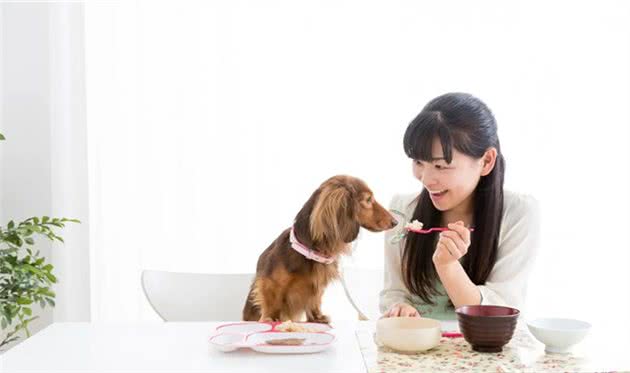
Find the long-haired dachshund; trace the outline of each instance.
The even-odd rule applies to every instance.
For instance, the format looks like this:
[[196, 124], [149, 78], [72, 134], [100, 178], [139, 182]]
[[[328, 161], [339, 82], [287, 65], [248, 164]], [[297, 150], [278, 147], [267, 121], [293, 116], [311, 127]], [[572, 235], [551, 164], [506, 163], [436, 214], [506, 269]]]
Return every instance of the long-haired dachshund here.
[[258, 259], [256, 275], [243, 310], [243, 320], [248, 321], [276, 321], [299, 320], [305, 312], [308, 322], [330, 323], [330, 318], [321, 313], [321, 299], [326, 286], [339, 276], [337, 259], [341, 255], [350, 253], [350, 243], [357, 238], [360, 226], [377, 233], [397, 226], [397, 221], [375, 200], [371, 191], [362, 180], [351, 176], [339, 175], [327, 180], [315, 191], [296, 216], [293, 226], [283, 231]]

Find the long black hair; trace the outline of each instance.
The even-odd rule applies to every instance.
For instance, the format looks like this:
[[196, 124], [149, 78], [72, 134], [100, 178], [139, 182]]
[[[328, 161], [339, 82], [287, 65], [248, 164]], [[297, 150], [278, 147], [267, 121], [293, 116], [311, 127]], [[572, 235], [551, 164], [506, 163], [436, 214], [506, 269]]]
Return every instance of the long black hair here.
[[[403, 141], [405, 153], [414, 160], [429, 161], [433, 160], [432, 145], [435, 138], [440, 140], [446, 163], [452, 162], [452, 149], [476, 159], [480, 159], [489, 148], [494, 147], [497, 151], [497, 159], [493, 169], [487, 176], [482, 176], [474, 192], [473, 201], [473, 222], [475, 229], [468, 252], [463, 258], [462, 265], [472, 282], [477, 285], [484, 284], [496, 262], [498, 242], [503, 209], [503, 191], [505, 164], [498, 137], [496, 120], [488, 107], [478, 98], [466, 93], [447, 93], [430, 101], [408, 126]], [[408, 234], [405, 241], [402, 262], [403, 279], [410, 292], [417, 295], [426, 303], [433, 304], [432, 296], [437, 295], [436, 285], [437, 275], [432, 260], [437, 240], [437, 235]], [[420, 193], [412, 218], [421, 221], [426, 227], [437, 227], [441, 222], [442, 212], [435, 208], [426, 189]]]

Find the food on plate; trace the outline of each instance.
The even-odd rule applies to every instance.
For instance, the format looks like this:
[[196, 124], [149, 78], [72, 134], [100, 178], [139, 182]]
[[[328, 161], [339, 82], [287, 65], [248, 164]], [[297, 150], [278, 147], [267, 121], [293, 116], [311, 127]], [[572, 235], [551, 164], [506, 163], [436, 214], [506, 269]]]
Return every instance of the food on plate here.
[[292, 346], [296, 346], [304, 344], [305, 338], [282, 338], [280, 339], [272, 339], [265, 341], [266, 344], [271, 345]]
[[293, 322], [290, 320], [277, 325], [275, 329], [278, 331], [285, 332], [317, 332], [320, 331], [316, 329], [302, 324]]

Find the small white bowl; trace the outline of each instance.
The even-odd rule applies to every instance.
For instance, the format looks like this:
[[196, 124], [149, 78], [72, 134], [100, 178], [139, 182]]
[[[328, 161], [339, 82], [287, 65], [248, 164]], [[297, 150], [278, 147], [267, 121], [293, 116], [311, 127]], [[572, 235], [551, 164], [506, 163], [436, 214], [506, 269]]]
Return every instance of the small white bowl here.
[[588, 333], [591, 327], [590, 323], [583, 321], [571, 319], [549, 318], [540, 318], [526, 322], [528, 328], [535, 338], [546, 345], [545, 351], [552, 353], [569, 353], [571, 347], [583, 340]]
[[376, 326], [376, 337], [380, 343], [395, 350], [403, 352], [419, 352], [428, 350], [438, 345], [441, 338], [441, 326], [439, 321], [427, 318], [409, 317], [393, 317], [379, 319]]

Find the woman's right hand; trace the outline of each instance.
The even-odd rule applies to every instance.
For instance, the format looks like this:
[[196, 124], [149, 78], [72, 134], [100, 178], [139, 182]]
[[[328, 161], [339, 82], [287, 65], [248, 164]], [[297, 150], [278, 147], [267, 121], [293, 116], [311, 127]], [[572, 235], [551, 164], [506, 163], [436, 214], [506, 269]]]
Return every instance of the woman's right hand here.
[[389, 317], [420, 317], [419, 312], [415, 308], [408, 304], [404, 303], [397, 303], [390, 307], [390, 309], [382, 316], [386, 318]]

